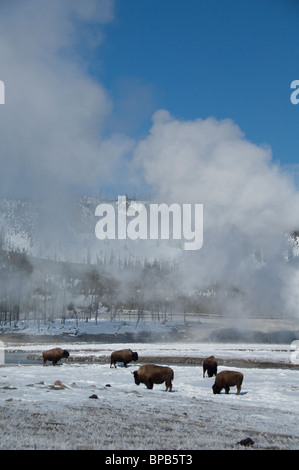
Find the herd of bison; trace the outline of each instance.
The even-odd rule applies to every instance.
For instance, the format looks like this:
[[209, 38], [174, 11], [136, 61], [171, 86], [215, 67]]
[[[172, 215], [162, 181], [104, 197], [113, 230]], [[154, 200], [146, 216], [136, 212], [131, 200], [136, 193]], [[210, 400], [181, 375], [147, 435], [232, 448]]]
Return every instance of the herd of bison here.
[[[219, 394], [224, 389], [227, 395], [231, 387], [236, 386], [237, 390], [236, 394], [240, 395], [241, 387], [243, 380], [243, 375], [241, 372], [226, 370], [217, 373], [217, 362], [215, 356], [211, 356], [203, 360], [203, 377], [205, 377], [205, 372], [210, 377], [215, 376], [215, 382], [212, 388], [214, 394]], [[135, 382], [136, 386], [143, 382], [148, 389], [152, 389], [154, 384], [161, 384], [165, 382], [166, 387], [166, 391], [172, 391], [172, 382], [174, 378], [174, 373], [172, 368], [166, 366], [162, 366], [151, 364], [146, 364], [139, 367], [139, 369], [133, 372]], [[115, 351], [111, 353], [110, 369], [113, 365], [116, 369], [116, 363], [123, 363], [124, 367], [130, 362], [138, 360], [138, 353], [134, 352], [130, 349], [122, 349], [124, 350]], [[53, 348], [42, 353], [44, 367], [49, 360], [55, 366], [61, 359], [69, 357], [69, 352], [60, 348]]]

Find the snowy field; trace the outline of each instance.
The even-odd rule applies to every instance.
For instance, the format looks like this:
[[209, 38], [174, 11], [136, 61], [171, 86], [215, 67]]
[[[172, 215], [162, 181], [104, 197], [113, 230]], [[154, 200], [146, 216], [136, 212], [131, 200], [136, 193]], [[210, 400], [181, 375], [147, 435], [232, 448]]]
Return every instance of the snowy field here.
[[[118, 450], [164, 450], [175, 451], [255, 449], [299, 450], [299, 371], [298, 344], [237, 344], [185, 343], [125, 344], [119, 343], [109, 344], [69, 342], [65, 345], [60, 341], [56, 344], [70, 351], [73, 361], [62, 361], [60, 365], [43, 367], [41, 361], [30, 364], [3, 364], [0, 368], [0, 397], [1, 449], [23, 449], [74, 450], [97, 449], [109, 451]], [[213, 354], [221, 359], [220, 371], [226, 369], [242, 371], [244, 378], [241, 394], [237, 396], [235, 387], [230, 389], [230, 394], [213, 395], [212, 388], [215, 378], [203, 378], [202, 365], [170, 364], [174, 371], [173, 392], [165, 392], [165, 385], [155, 385], [153, 390], [146, 389], [144, 385], [135, 386], [132, 373], [142, 362], [131, 363], [126, 367], [110, 368], [109, 362], [76, 362], [76, 356], [109, 356], [112, 350], [130, 347], [139, 353], [139, 357], [156, 356], [166, 366], [168, 356], [199, 358]], [[6, 351], [17, 353], [32, 353], [40, 354], [42, 350], [56, 346], [52, 343], [47, 344], [19, 343], [6, 344]], [[255, 442], [249, 448], [237, 443], [249, 437]], [[272, 367], [260, 367], [260, 361], [270, 363]], [[239, 360], [238, 367], [231, 366], [234, 360]], [[249, 368], [245, 366], [248, 360], [252, 361]], [[225, 364], [226, 359], [230, 364], [228, 368]]]

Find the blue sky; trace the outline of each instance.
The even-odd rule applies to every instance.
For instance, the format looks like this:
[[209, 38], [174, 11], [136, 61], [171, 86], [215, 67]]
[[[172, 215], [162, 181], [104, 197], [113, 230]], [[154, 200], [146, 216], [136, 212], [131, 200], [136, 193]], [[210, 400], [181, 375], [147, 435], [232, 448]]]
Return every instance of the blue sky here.
[[[290, 103], [290, 83], [299, 77], [299, 5], [297, 1], [275, 0], [162, 0], [115, 0], [115, 20], [105, 28], [106, 37], [100, 52], [100, 62], [94, 61], [91, 65], [91, 71], [99, 76], [114, 99], [114, 117], [123, 121], [118, 126], [134, 135], [148, 130], [151, 113], [160, 108], [166, 109], [180, 119], [193, 119], [214, 116], [218, 119], [231, 118], [238, 124], [248, 139], [258, 144], [266, 142], [271, 146], [274, 160], [278, 160], [282, 164], [298, 164], [298, 139], [299, 107]], [[140, 94], [140, 110], [133, 98], [136, 88]]]

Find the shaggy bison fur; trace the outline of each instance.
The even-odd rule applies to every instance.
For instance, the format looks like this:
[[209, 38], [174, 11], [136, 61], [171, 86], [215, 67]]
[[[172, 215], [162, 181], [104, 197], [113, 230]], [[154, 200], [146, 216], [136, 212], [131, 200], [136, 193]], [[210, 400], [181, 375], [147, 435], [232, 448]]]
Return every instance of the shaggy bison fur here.
[[141, 366], [138, 370], [133, 372], [134, 377], [136, 386], [140, 384], [140, 383], [144, 383], [148, 389], [153, 389], [153, 384], [161, 384], [165, 381], [166, 387], [166, 391], [172, 391], [172, 381], [174, 377], [174, 372], [170, 367], [164, 366], [160, 366], [152, 364], [146, 364]]
[[228, 394], [231, 386], [237, 386], [237, 390], [236, 394], [239, 395], [241, 390], [241, 386], [243, 381], [243, 375], [242, 373], [233, 371], [226, 370], [221, 372], [216, 375], [215, 382], [212, 388], [214, 394], [219, 394], [223, 388], [225, 389], [225, 393]]
[[42, 357], [43, 355], [43, 365], [45, 366], [47, 361], [52, 361], [53, 366], [55, 366], [59, 360], [60, 361], [63, 358], [68, 358], [70, 354], [69, 353], [67, 350], [64, 350], [60, 348], [54, 348], [43, 352]]
[[203, 360], [203, 377], [205, 377], [205, 373], [207, 370], [208, 377], [212, 377], [214, 374], [216, 377], [217, 373], [217, 362], [214, 356], [211, 356]]
[[111, 368], [113, 364], [116, 369], [116, 363], [118, 362], [122, 362], [126, 368], [129, 362], [136, 361], [138, 360], [138, 353], [134, 352], [130, 349], [124, 349], [122, 350], [112, 352], [111, 357], [110, 364], [110, 368]]

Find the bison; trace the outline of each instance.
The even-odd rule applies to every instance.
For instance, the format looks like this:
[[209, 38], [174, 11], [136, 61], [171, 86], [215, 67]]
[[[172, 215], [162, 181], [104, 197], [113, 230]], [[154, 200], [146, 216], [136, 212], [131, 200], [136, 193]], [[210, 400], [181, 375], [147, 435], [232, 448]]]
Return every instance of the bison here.
[[211, 356], [203, 360], [203, 377], [205, 377], [205, 373], [207, 370], [208, 377], [212, 377], [214, 374], [216, 377], [217, 373], [217, 362], [214, 356]]
[[52, 361], [53, 366], [55, 366], [59, 360], [60, 361], [63, 358], [68, 358], [70, 354], [69, 353], [67, 350], [64, 350], [60, 348], [54, 348], [43, 352], [42, 357], [43, 355], [43, 365], [45, 366], [47, 361]]
[[169, 367], [165, 366], [160, 366], [152, 364], [144, 364], [137, 370], [133, 372], [134, 377], [136, 386], [140, 384], [140, 383], [144, 383], [148, 389], [153, 389], [153, 384], [161, 384], [165, 381], [166, 387], [166, 391], [172, 391], [172, 381], [174, 378], [174, 374], [173, 370]]
[[137, 361], [138, 359], [138, 353], [134, 352], [130, 349], [122, 349], [124, 350], [115, 351], [111, 353], [110, 368], [111, 368], [113, 364], [116, 369], [116, 363], [119, 362], [123, 362], [125, 368], [126, 366], [127, 368], [127, 364], [132, 361]]
[[215, 394], [219, 394], [223, 388], [225, 389], [225, 393], [228, 394], [231, 386], [236, 386], [237, 390], [236, 394], [239, 395], [241, 390], [241, 386], [243, 381], [243, 374], [240, 372], [226, 370], [217, 374], [216, 376], [214, 385], [212, 387], [214, 395]]

